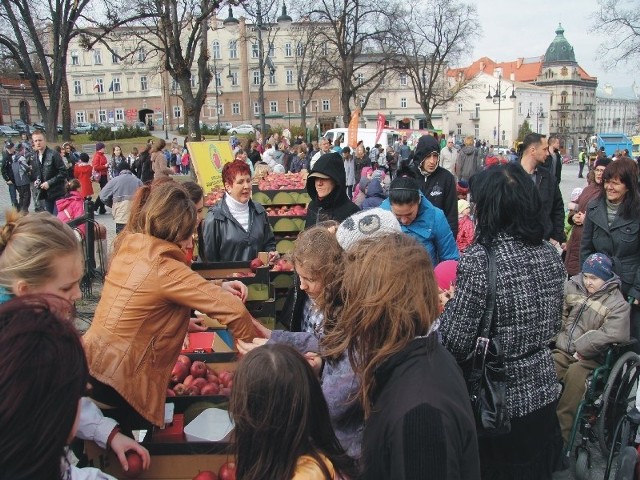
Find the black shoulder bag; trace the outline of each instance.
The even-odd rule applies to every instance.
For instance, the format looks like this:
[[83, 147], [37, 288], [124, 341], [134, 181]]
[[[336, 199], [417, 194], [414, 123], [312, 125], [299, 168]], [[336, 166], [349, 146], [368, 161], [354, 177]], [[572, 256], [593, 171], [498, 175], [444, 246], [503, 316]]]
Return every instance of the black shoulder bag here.
[[485, 247], [488, 259], [488, 283], [487, 305], [479, 326], [479, 332], [474, 349], [462, 365], [476, 422], [478, 437], [492, 437], [507, 434], [510, 430], [510, 420], [506, 405], [506, 390], [507, 378], [502, 348], [497, 338], [491, 338], [491, 330], [494, 314], [496, 291], [496, 273], [495, 255], [491, 247]]

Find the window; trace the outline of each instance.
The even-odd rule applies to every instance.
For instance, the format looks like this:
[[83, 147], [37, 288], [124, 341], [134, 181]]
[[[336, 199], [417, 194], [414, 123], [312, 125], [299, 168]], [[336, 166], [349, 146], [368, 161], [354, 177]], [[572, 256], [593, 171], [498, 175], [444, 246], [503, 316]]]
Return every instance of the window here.
[[278, 111], [278, 102], [276, 101], [270, 101], [269, 106], [269, 111], [272, 113], [277, 113]]
[[110, 87], [110, 91], [113, 92], [121, 92], [121, 85], [120, 78], [118, 77], [114, 77], [112, 80]]
[[251, 47], [252, 57], [253, 58], [259, 58], [259, 47], [257, 43], [252, 43]]
[[190, 83], [191, 87], [195, 87], [197, 82], [196, 83], [197, 77], [197, 76], [192, 73], [190, 79]]
[[275, 48], [274, 43], [275, 42], [271, 41], [269, 43], [269, 48], [268, 53], [269, 57], [274, 58], [275, 56]]
[[458, 103], [457, 106], [457, 111], [458, 115], [462, 114], [463, 109], [463, 105], [462, 103]]
[[231, 41], [229, 41], [229, 57], [230, 59], [234, 59], [238, 58], [237, 43], [236, 39]]
[[76, 114], [76, 123], [86, 122], [86, 116], [85, 111], [77, 111]]
[[321, 45], [320, 54], [323, 56], [327, 56], [328, 54], [328, 46], [326, 42], [325, 42]]
[[[71, 64], [76, 66], [80, 64], [79, 60], [79, 56], [78, 51], [73, 50], [70, 52], [71, 60]], [[83, 114], [85, 113], [83, 112], [82, 112]]]
[[182, 106], [180, 105], [174, 105], [173, 108], [173, 118], [176, 119], [182, 118]]
[[74, 80], [73, 82], [74, 94], [77, 95], [81, 95], [82, 93], [81, 81], [79, 80]]
[[214, 40], [212, 44], [212, 57], [215, 59], [220, 59], [221, 57], [220, 43], [216, 40]]
[[400, 100], [400, 107], [403, 108], [407, 108], [407, 99], [406, 97], [402, 97]]
[[462, 135], [462, 124], [458, 123], [460, 124], [457, 124], [457, 135]]
[[255, 115], [259, 115], [260, 113], [260, 106], [258, 102], [254, 102], [253, 106], [253, 110]]
[[287, 103], [286, 112], [289, 113], [294, 113], [294, 110], [293, 110], [295, 102], [288, 99], [287, 98]]
[[480, 105], [481, 104], [477, 103], [475, 105], [475, 118], [480, 118]]
[[93, 50], [94, 64], [97, 65], [101, 65], [102, 63], [101, 50], [99, 49], [95, 49]]
[[215, 75], [215, 83], [216, 87], [221, 87], [222, 83], [221, 82], [221, 74], [220, 72], [216, 72]]
[[364, 75], [363, 73], [359, 73], [356, 75], [357, 83], [358, 85], [362, 85], [364, 82]]
[[232, 72], [231, 75], [231, 85], [233, 86], [237, 86], [238, 84], [238, 73], [236, 72]]
[[292, 44], [290, 43], [285, 43], [285, 56], [287, 57], [291, 57], [292, 55]]
[[276, 84], [276, 77], [275, 73], [273, 73], [269, 75], [269, 83], [272, 85]]
[[99, 94], [104, 93], [104, 83], [102, 78], [98, 78], [97, 80], [96, 78], [96, 82], [94, 85], [94, 90]]
[[146, 52], [144, 48], [142, 47], [138, 49], [138, 62], [141, 63], [145, 62], [146, 58]]
[[107, 111], [105, 110], [99, 110], [98, 113], [98, 121], [101, 123], [106, 123], [107, 121]]
[[112, 54], [112, 64], [118, 64], [120, 61], [117, 49], [113, 49]]
[[322, 100], [322, 110], [323, 112], [327, 112], [331, 110], [330, 107], [330, 101], [328, 100]]
[[296, 49], [296, 56], [301, 57], [305, 56], [304, 55], [304, 47], [302, 43], [303, 42], [298, 42]]
[[124, 109], [120, 108], [116, 108], [115, 111], [115, 121], [122, 122], [123, 122], [125, 118], [124, 113]]
[[289, 84], [293, 84], [293, 70], [286, 70], [286, 83]]
[[385, 109], [387, 108], [386, 103], [386, 98], [380, 98], [379, 101], [379, 108], [381, 109]]
[[240, 115], [240, 104], [239, 102], [235, 102], [233, 103], [232, 104], [232, 114], [235, 115]]
[[141, 76], [140, 79], [140, 90], [143, 91], [147, 91], [148, 89], [148, 83], [147, 76]]
[[518, 102], [518, 114], [522, 115], [522, 102]]
[[478, 124], [476, 124], [474, 128], [474, 134], [475, 138], [479, 138], [480, 134], [480, 128]]
[[407, 86], [408, 83], [407, 78], [407, 74], [405, 73], [401, 73], [400, 76], [400, 85], [403, 86]]
[[253, 74], [253, 85], [260, 85], [260, 72], [258, 71], [254, 71]]

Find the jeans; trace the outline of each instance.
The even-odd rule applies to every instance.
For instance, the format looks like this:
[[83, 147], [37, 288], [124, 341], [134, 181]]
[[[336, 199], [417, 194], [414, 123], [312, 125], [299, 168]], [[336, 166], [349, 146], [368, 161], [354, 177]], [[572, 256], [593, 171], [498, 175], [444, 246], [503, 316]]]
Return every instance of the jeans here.
[[45, 206], [45, 210], [52, 214], [52, 215], [57, 216], [58, 213], [56, 205], [56, 200], [52, 200], [46, 199], [44, 200]]
[[[100, 214], [104, 214], [106, 211], [105, 205], [102, 201], [98, 195], [96, 200], [94, 204], [94, 212], [98, 212], [98, 209]], [[106, 175], [102, 175], [100, 178], [99, 183], [101, 190], [105, 186], [108, 180]]]
[[11, 183], [9, 185], [8, 183], [9, 192], [11, 203], [14, 208], [18, 208], [17, 192], [15, 184]]

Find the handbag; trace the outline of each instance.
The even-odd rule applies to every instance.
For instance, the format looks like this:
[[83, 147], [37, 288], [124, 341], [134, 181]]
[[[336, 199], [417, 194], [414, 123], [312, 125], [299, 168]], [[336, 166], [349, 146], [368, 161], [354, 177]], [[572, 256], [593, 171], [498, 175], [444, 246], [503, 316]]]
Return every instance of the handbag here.
[[503, 352], [498, 338], [491, 338], [491, 330], [493, 322], [496, 291], [496, 273], [495, 254], [490, 247], [485, 247], [488, 259], [488, 277], [489, 281], [486, 307], [480, 323], [478, 336], [476, 340], [474, 349], [464, 362], [462, 366], [476, 423], [478, 437], [493, 437], [509, 433], [511, 426], [506, 404], [506, 397], [507, 377]]
[[92, 170], [91, 178], [93, 182], [99, 182], [101, 177], [101, 173], [95, 170]]

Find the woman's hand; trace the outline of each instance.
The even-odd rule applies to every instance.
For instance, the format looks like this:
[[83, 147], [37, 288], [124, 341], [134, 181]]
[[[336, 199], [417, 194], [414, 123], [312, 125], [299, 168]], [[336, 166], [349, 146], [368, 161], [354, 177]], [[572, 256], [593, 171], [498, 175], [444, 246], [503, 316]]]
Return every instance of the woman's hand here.
[[255, 338], [250, 342], [245, 342], [241, 340], [237, 340], [237, 347], [238, 351], [242, 356], [257, 348], [267, 343], [268, 340], [263, 338]]
[[235, 280], [233, 281], [227, 281], [222, 283], [221, 286], [224, 290], [234, 295], [239, 297], [243, 302], [245, 302], [248, 294], [248, 290], [245, 284], [239, 281]]
[[573, 216], [572, 218], [575, 225], [583, 225], [585, 216], [585, 213], [583, 212], [576, 212]]
[[111, 441], [110, 447], [117, 456], [122, 466], [123, 470], [128, 471], [128, 465], [126, 457], [126, 452], [130, 451], [134, 451], [139, 454], [142, 459], [143, 466], [143, 470], [147, 470], [150, 465], [150, 456], [148, 450], [142, 446], [137, 442], [129, 437], [119, 432], [118, 432]]
[[312, 352], [307, 352], [303, 355], [312, 368], [312, 369], [319, 378], [322, 371], [323, 361], [319, 354]]
[[253, 324], [255, 329], [257, 330], [261, 337], [266, 339], [270, 339], [272, 334], [272, 331], [267, 328], [260, 322], [254, 319], [252, 319]]
[[205, 325], [203, 320], [199, 318], [190, 318], [189, 323], [188, 332], [202, 332], [207, 330], [207, 326]]
[[271, 251], [269, 252], [268, 253], [268, 263], [271, 264], [280, 257], [279, 253], [276, 251]]

